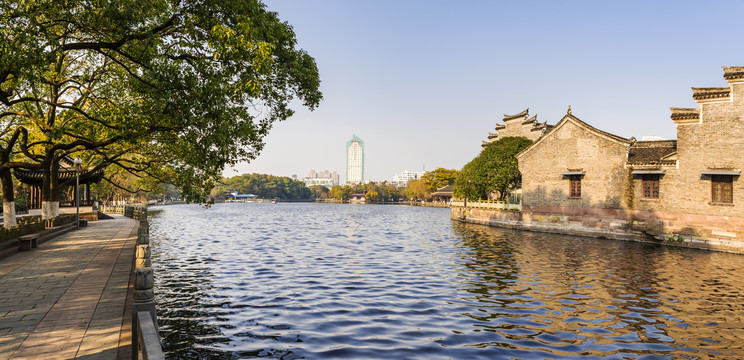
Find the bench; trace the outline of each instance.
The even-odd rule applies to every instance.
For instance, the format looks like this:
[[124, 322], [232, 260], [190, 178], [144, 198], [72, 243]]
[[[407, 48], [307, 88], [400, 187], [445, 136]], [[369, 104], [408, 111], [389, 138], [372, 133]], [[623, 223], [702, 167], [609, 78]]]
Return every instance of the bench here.
[[38, 244], [38, 240], [39, 234], [30, 234], [28, 235], [24, 235], [19, 237], [18, 239], [20, 246], [21, 251], [28, 251], [32, 249], [33, 248], [37, 248]]

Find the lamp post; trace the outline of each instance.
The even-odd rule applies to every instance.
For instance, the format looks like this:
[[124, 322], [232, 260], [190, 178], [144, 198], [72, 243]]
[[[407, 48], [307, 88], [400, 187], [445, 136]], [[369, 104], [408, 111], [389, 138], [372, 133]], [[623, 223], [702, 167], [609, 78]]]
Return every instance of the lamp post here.
[[74, 163], [76, 168], [76, 185], [75, 192], [76, 214], [76, 229], [79, 230], [79, 200], [80, 196], [79, 191], [79, 180], [81, 168], [81, 164], [82, 162], [81, 158], [78, 157], [74, 159]]
[[467, 198], [471, 190], [471, 180], [470, 178], [466, 181], [468, 182], [468, 186], [467, 191], [469, 192], [465, 195], [464, 200], [464, 207], [467, 208]]

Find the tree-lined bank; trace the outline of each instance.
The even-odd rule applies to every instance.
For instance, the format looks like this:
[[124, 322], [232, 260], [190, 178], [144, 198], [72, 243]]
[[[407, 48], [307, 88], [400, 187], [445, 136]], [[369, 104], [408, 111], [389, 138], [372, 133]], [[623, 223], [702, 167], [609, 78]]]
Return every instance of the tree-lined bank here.
[[19, 169], [38, 171], [44, 179], [41, 191], [44, 217], [57, 216], [61, 190], [68, 184], [58, 179], [63, 158], [81, 157], [85, 172], [107, 169], [106, 181], [113, 181], [111, 174], [123, 172], [140, 180], [134, 185], [140, 189], [161, 182], [177, 185], [186, 200], [204, 202], [226, 166], [256, 158], [263, 147], [263, 139], [274, 122], [286, 119], [293, 113], [287, 104], [297, 98], [305, 106], [313, 110], [321, 100], [319, 75], [313, 58], [298, 48], [293, 30], [260, 2], [251, 0], [192, 2], [151, 1], [144, 6], [135, 6], [128, 0], [92, 4], [73, 1], [33, 2], [0, 1], [0, 174], [5, 212], [5, 227], [14, 225], [12, 170]]

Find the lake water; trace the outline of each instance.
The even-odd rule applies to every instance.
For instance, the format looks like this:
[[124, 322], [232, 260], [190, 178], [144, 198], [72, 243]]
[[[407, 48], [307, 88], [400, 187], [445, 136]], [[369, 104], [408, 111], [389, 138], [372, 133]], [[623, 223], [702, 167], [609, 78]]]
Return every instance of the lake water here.
[[207, 210], [191, 204], [152, 208], [150, 217], [152, 254], [160, 329], [168, 359], [232, 359], [263, 357], [281, 359], [582, 359], [744, 358], [743, 299], [744, 256], [618, 241], [525, 232], [451, 222], [448, 209], [395, 206], [283, 203], [275, 204], [218, 204]]

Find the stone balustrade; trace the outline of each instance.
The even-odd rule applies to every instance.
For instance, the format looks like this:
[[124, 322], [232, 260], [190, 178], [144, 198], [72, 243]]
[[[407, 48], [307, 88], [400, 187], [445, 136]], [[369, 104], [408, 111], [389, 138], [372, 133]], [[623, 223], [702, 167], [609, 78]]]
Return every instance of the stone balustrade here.
[[458, 199], [453, 199], [451, 202], [451, 207], [456, 207], [479, 208], [483, 209], [506, 210], [512, 210], [521, 211], [521, 203], [516, 204], [502, 201], [485, 200], [469, 201], [471, 200], [466, 201]]

